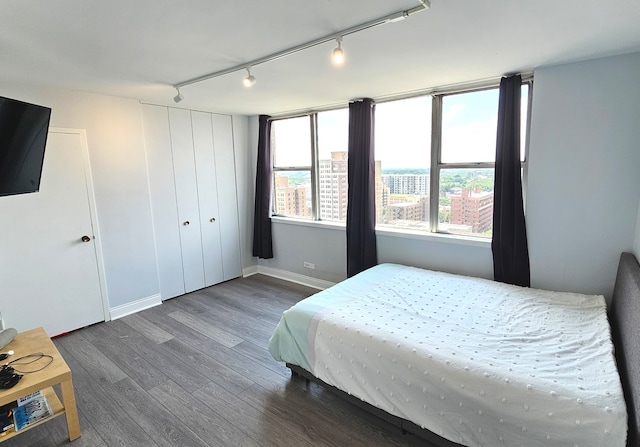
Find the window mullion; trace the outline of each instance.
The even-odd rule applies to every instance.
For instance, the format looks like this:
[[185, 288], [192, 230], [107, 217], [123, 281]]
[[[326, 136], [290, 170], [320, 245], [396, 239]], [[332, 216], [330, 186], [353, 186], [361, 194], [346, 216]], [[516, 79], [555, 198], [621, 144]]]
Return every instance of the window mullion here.
[[319, 171], [318, 148], [317, 113], [310, 114], [310, 127], [311, 149], [311, 173], [312, 217], [313, 220], [320, 220], [320, 204]]
[[430, 207], [429, 211], [430, 227], [430, 231], [434, 233], [437, 232], [439, 216], [439, 184], [441, 157], [441, 143], [442, 121], [442, 96], [435, 94], [432, 98], [431, 152], [430, 181], [430, 196], [429, 203]]

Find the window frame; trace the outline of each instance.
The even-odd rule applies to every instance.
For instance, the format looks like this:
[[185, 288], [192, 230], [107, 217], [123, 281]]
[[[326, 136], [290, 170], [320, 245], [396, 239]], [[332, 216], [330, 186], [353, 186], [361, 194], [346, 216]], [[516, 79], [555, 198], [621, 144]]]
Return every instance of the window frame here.
[[[347, 108], [346, 106], [321, 109], [299, 114], [284, 115], [270, 118], [271, 122], [307, 116], [310, 126], [311, 166], [296, 166], [278, 167], [274, 166], [275, 148], [272, 152], [272, 216], [284, 219], [298, 220], [311, 223], [321, 223], [344, 226], [346, 222], [320, 219], [320, 185], [318, 143], [318, 114], [322, 112]], [[469, 93], [499, 88], [499, 79], [481, 85], [426, 91], [414, 94], [386, 98], [376, 101], [376, 104], [418, 97], [432, 96], [431, 123], [431, 139], [429, 171], [430, 178], [429, 187], [429, 231], [421, 231], [408, 228], [394, 227], [376, 224], [376, 230], [390, 234], [431, 237], [441, 235], [483, 242], [491, 240], [485, 237], [453, 233], [439, 229], [440, 181], [440, 174], [443, 169], [491, 169], [495, 171], [495, 162], [442, 162], [442, 101], [445, 96]], [[275, 211], [275, 176], [277, 172], [292, 172], [295, 171], [309, 171], [311, 180], [311, 218], [279, 214]], [[528, 84], [527, 101], [527, 114], [524, 132], [524, 155], [521, 161], [523, 194], [526, 209], [526, 188], [527, 182], [531, 115], [533, 91], [533, 74], [522, 74], [522, 85]]]
[[[272, 187], [271, 210], [271, 217], [277, 217], [310, 220], [316, 220], [318, 205], [318, 188], [316, 179], [318, 179], [317, 140], [317, 113], [312, 112], [310, 113], [300, 114], [269, 119], [273, 123], [281, 120], [308, 117], [309, 119], [310, 132], [311, 166], [275, 166], [275, 143], [271, 155], [271, 167], [272, 171], [271, 180]], [[295, 216], [277, 213], [276, 207], [277, 197], [276, 176], [278, 172], [300, 172], [305, 171], [310, 172], [311, 188], [311, 217], [309, 218], [299, 216]], [[268, 137], [274, 138], [273, 134]], [[274, 131], [272, 126], [272, 133]]]
[[[440, 174], [443, 169], [491, 169], [495, 172], [495, 162], [473, 162], [453, 163], [442, 162], [443, 98], [451, 95], [471, 93], [499, 88], [499, 83], [493, 85], [477, 88], [436, 93], [432, 93], [431, 158], [429, 170], [430, 174], [429, 223], [430, 233], [437, 234], [456, 235], [460, 236], [459, 234], [441, 230], [439, 226], [440, 196]], [[527, 115], [525, 124], [524, 151], [523, 158], [520, 162], [522, 173], [523, 201], [525, 197], [527, 174], [531, 112], [533, 85], [533, 76], [522, 77], [522, 85], [528, 85], [527, 94]], [[481, 236], [464, 236], [481, 239], [488, 239]], [[436, 194], [431, 193], [436, 190]]]

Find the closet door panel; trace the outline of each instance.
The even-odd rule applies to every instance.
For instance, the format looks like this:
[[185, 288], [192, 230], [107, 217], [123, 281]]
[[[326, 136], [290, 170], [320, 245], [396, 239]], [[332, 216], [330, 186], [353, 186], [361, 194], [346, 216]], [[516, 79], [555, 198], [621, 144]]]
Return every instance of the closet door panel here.
[[242, 275], [242, 268], [239, 233], [238, 208], [233, 134], [231, 116], [213, 114], [212, 118], [218, 190], [218, 196], [224, 280], [228, 280]]
[[197, 178], [199, 208], [200, 212], [205, 285], [209, 286], [224, 281], [220, 232], [220, 221], [218, 202], [218, 194], [212, 122], [210, 113], [191, 111], [193, 132], [195, 163]]
[[150, 189], [150, 195], [153, 219], [160, 293], [163, 300], [184, 294], [184, 279], [182, 265], [181, 245], [179, 232], [176, 191], [174, 176], [168, 111], [166, 107], [147, 105], [142, 105], [143, 123]]
[[176, 190], [178, 217], [180, 236], [185, 292], [190, 292], [204, 287], [204, 272], [197, 185], [193, 144], [193, 137], [190, 111], [181, 109], [169, 108], [169, 118], [173, 165]]

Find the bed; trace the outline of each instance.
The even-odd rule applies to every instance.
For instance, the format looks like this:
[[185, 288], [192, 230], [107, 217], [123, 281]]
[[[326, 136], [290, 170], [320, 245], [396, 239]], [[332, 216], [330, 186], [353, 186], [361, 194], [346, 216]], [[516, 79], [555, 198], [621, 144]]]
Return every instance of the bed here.
[[527, 289], [486, 280], [384, 263], [297, 303], [283, 315], [268, 345], [274, 359], [285, 362], [294, 374], [319, 382], [386, 420], [443, 447], [461, 446], [638, 446], [637, 398], [640, 379], [640, 268], [633, 254], [621, 255], [612, 306], [607, 313], [604, 297]]

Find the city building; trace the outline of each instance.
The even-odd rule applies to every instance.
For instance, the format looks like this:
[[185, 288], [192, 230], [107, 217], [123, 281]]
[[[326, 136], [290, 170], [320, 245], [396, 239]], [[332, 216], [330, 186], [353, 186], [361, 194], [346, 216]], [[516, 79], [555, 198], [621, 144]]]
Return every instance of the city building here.
[[[336, 151], [331, 153], [331, 159], [319, 160], [320, 214], [320, 220], [346, 221], [347, 213], [348, 191], [348, 152], [344, 151]], [[376, 221], [380, 221], [382, 218], [384, 203], [383, 202], [383, 192], [384, 188], [381, 171], [381, 161], [375, 161], [375, 191]]]
[[289, 177], [285, 175], [276, 175], [275, 180], [275, 208], [277, 213], [288, 216], [307, 217], [311, 217], [311, 211], [307, 204], [307, 190], [305, 186], [289, 186]]
[[473, 233], [483, 233], [492, 229], [493, 215], [493, 192], [483, 192], [478, 185], [473, 190], [463, 189], [460, 194], [451, 196], [450, 224], [455, 225], [465, 225], [470, 227]]
[[347, 212], [348, 188], [347, 176], [348, 178], [348, 153], [344, 151], [331, 152], [331, 159], [319, 160], [319, 168], [320, 220], [346, 221]]
[[389, 190], [389, 194], [404, 194], [427, 195], [429, 194], [429, 190], [430, 178], [429, 174], [382, 174], [382, 180], [384, 184]]

